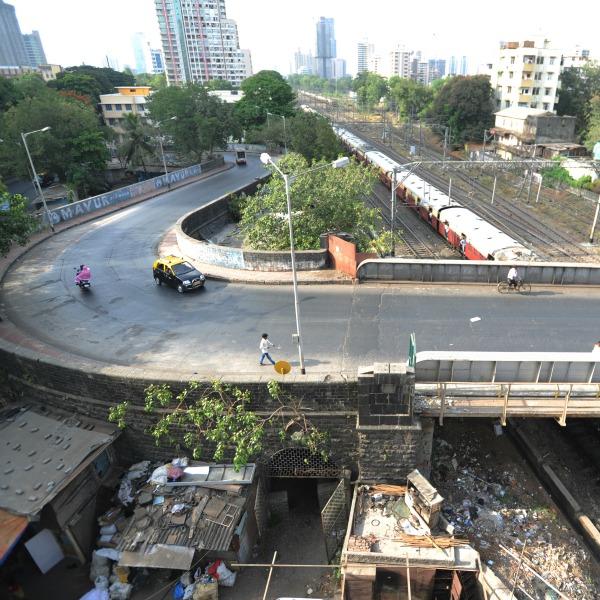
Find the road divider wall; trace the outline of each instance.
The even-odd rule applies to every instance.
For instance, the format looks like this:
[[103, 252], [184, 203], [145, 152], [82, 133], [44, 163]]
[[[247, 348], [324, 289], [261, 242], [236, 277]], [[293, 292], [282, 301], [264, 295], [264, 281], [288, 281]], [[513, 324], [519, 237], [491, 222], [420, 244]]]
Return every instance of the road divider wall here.
[[514, 262], [447, 260], [379, 259], [367, 259], [358, 266], [357, 273], [359, 281], [381, 281], [443, 283], [496, 283], [505, 280], [511, 266], [517, 266], [522, 278], [531, 284], [554, 285], [600, 285], [600, 263]]
[[[191, 211], [179, 219], [175, 227], [177, 242], [182, 253], [191, 259], [199, 262], [221, 267], [253, 271], [292, 271], [290, 251], [260, 251], [216, 244], [203, 238], [203, 231], [209, 230], [219, 224], [222, 226], [231, 221], [230, 204], [233, 194], [228, 194]], [[296, 266], [298, 271], [325, 269], [328, 264], [328, 249], [319, 250], [299, 251], [295, 252]], [[255, 192], [258, 185], [267, 179], [264, 178], [236, 191], [235, 194], [245, 193], [250, 194]]]
[[171, 186], [196, 177], [206, 172], [225, 165], [223, 157], [219, 157], [205, 163], [191, 166], [102, 194], [81, 200], [49, 211], [53, 224], [56, 225], [62, 221], [66, 221], [112, 206], [144, 196], [151, 197], [162, 193]]

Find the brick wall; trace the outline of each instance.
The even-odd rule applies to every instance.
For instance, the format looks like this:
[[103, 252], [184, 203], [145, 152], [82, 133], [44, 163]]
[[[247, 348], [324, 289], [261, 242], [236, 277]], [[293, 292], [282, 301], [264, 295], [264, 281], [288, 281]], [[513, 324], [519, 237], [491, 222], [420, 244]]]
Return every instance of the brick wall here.
[[[357, 380], [312, 381], [304, 379], [282, 384], [284, 389], [296, 397], [300, 397], [306, 412], [319, 429], [327, 431], [330, 437], [331, 459], [338, 467], [351, 469], [354, 475], [367, 480], [402, 480], [410, 470], [418, 466], [424, 474], [428, 473], [432, 430], [430, 424], [411, 420], [405, 425], [367, 424], [362, 416], [359, 424], [359, 405], [368, 405], [369, 399], [359, 398], [359, 384]], [[152, 420], [143, 410], [144, 390], [153, 380], [132, 376], [121, 376], [82, 370], [15, 355], [0, 348], [0, 396], [6, 401], [24, 400], [57, 407], [105, 421], [111, 406], [125, 400], [130, 402], [133, 419], [119, 439], [116, 448], [123, 463], [144, 459], [167, 459], [180, 452], [185, 431], [177, 431], [173, 445], [158, 447], [146, 432]], [[252, 392], [252, 409], [265, 414], [271, 413], [278, 405], [268, 394], [265, 379], [231, 382]], [[263, 456], [255, 458], [265, 461], [283, 447], [275, 428], [267, 430]], [[182, 388], [181, 381], [161, 382], [170, 383], [175, 391]], [[204, 458], [209, 461], [212, 457], [212, 449], [207, 446]], [[401, 387], [403, 391], [401, 403], [412, 393]], [[371, 406], [379, 407], [378, 401]], [[385, 385], [382, 378], [378, 383]]]

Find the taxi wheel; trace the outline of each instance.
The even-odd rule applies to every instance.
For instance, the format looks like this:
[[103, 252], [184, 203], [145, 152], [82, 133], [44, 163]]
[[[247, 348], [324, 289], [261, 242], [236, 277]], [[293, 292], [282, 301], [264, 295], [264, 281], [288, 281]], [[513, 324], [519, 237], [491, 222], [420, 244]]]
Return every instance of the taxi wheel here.
[[182, 285], [180, 283], [177, 287], [177, 291], [181, 294], [184, 292], [184, 289]]
[[159, 277], [157, 276], [155, 276], [154, 279], [155, 284], [158, 286], [162, 285], [161, 284], [161, 281]]

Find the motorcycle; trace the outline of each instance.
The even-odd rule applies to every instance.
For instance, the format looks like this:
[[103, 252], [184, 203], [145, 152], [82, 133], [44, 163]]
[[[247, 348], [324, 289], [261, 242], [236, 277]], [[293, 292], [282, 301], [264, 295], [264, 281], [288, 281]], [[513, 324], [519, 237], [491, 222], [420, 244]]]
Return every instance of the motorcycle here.
[[81, 289], [87, 289], [91, 287], [91, 271], [87, 265], [80, 265], [80, 267], [75, 269], [76, 270], [76, 274], [74, 282]]

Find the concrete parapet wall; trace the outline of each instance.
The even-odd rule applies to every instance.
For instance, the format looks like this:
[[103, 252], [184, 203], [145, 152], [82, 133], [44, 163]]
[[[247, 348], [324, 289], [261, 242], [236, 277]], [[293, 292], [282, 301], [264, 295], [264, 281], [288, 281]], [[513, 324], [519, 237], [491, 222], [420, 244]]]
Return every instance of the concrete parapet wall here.
[[[292, 271], [290, 251], [262, 251], [250, 250], [215, 244], [202, 239], [202, 229], [216, 222], [224, 224], [230, 221], [229, 204], [231, 195], [227, 195], [206, 204], [188, 213], [179, 219], [175, 227], [176, 238], [180, 250], [192, 260], [227, 268], [256, 271]], [[298, 251], [295, 254], [297, 271], [309, 271], [327, 268], [328, 254], [326, 249]], [[257, 183], [255, 182], [235, 193], [251, 193], [256, 189]]]
[[369, 259], [362, 262], [357, 269], [357, 275], [360, 281], [436, 282], [445, 283], [497, 283], [506, 279], [508, 271], [513, 264], [518, 267], [522, 277], [529, 283], [545, 285], [600, 285], [600, 263], [550, 263], [518, 262], [504, 263], [493, 261], [476, 261], [450, 260], [446, 261], [401, 259]]
[[163, 193], [165, 188], [183, 181], [197, 177], [206, 172], [224, 165], [224, 157], [219, 157], [205, 163], [191, 166], [102, 194], [81, 200], [50, 211], [50, 216], [54, 225], [64, 221], [68, 221], [96, 211], [144, 196], [149, 197]]

